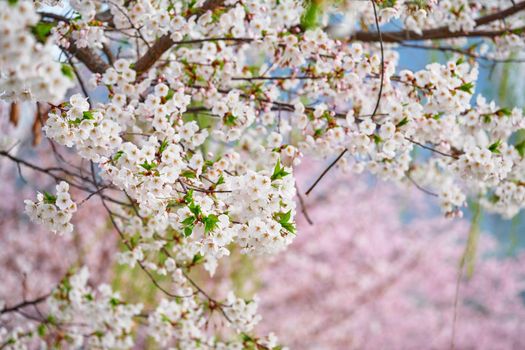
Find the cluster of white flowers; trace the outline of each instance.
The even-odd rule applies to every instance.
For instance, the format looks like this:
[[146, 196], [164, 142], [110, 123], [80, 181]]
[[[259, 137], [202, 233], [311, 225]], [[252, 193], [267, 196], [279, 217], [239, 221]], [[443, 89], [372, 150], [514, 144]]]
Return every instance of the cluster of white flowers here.
[[39, 325], [29, 324], [25, 327], [12, 329], [0, 327], [0, 344], [10, 349], [46, 348], [44, 340], [35, 343], [34, 338], [42, 337], [56, 329], [63, 330], [64, 325], [67, 325], [67, 336], [58, 337], [56, 345], [61, 348], [129, 349], [133, 347], [134, 343], [131, 332], [136, 323], [134, 319], [139, 316], [143, 308], [141, 304], [134, 305], [123, 302], [119, 294], [112, 291], [110, 286], [102, 284], [95, 291], [88, 285], [89, 273], [88, 269], [83, 267], [76, 273], [65, 277], [47, 299], [47, 311], [48, 315]]
[[57, 103], [64, 97], [67, 90], [74, 85], [70, 78], [63, 73], [61, 64], [54, 59], [53, 44], [46, 36], [52, 25], [39, 22], [39, 16], [30, 2], [22, 1], [14, 3], [3, 0], [0, 4], [0, 99], [12, 101], [20, 101], [33, 100]]
[[148, 318], [149, 334], [152, 334], [159, 345], [165, 347], [171, 344], [175, 341], [179, 348], [190, 349], [195, 348], [195, 339], [200, 339], [204, 338], [203, 327], [206, 320], [203, 316], [203, 308], [192, 298], [182, 298], [178, 301], [171, 301], [164, 299], [161, 300], [156, 309]]
[[[130, 333], [135, 323], [132, 319], [140, 314], [143, 307], [141, 304], [133, 305], [122, 302], [118, 293], [112, 291], [109, 285], [102, 284], [95, 291], [88, 286], [89, 272], [85, 267], [78, 272], [62, 281], [58, 288], [48, 300], [49, 314], [53, 316], [53, 324], [69, 324], [73, 325], [68, 332], [68, 342], [72, 343], [75, 348], [86, 346], [90, 348], [115, 349], [129, 349], [134, 343]], [[86, 342], [86, 333], [88, 336]]]
[[76, 146], [79, 154], [88, 159], [95, 161], [99, 161], [102, 157], [111, 155], [116, 148], [121, 144], [122, 140], [119, 133], [121, 129], [118, 123], [108, 118], [104, 118], [101, 112], [96, 110], [90, 112], [88, 100], [83, 98], [78, 94], [71, 96], [68, 111], [59, 110], [49, 113], [49, 118], [44, 128], [47, 136], [61, 144], [69, 147]]
[[[244, 129], [252, 124], [255, 118], [255, 112], [252, 107], [239, 99], [240, 91], [231, 90], [227, 95], [223, 97], [218, 94], [218, 98], [211, 107], [211, 112], [221, 118], [222, 126], [215, 131], [214, 135], [225, 141], [231, 141], [239, 139]], [[228, 130], [226, 133], [222, 130], [224, 126]]]
[[227, 295], [225, 311], [228, 318], [239, 332], [250, 332], [260, 320], [262, 318], [257, 314], [258, 300], [256, 295], [253, 300], [247, 301], [237, 297], [231, 292]]
[[56, 196], [46, 192], [37, 194], [37, 203], [30, 200], [25, 200], [25, 211], [32, 221], [45, 226], [54, 233], [63, 234], [70, 234], [73, 230], [73, 226], [70, 222], [73, 214], [77, 209], [76, 203], [72, 201], [69, 192], [69, 184], [63, 181], [56, 186]]

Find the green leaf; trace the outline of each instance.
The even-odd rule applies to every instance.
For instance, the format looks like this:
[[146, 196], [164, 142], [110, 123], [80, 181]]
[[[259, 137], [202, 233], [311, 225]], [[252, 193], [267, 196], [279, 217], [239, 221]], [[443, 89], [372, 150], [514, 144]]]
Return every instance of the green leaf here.
[[444, 112], [440, 112], [438, 113], [433, 115], [432, 118], [436, 120], [437, 120], [441, 119], [439, 118], [444, 115]]
[[48, 36], [49, 36], [54, 25], [53, 23], [41, 22], [38, 23], [32, 27], [32, 32], [38, 41], [42, 43], [46, 41]]
[[217, 222], [218, 224], [219, 220], [217, 216], [213, 214], [211, 214], [206, 217], [203, 218], [203, 222], [205, 226], [205, 233], [207, 233], [213, 231], [217, 226]]
[[192, 201], [189, 205], [188, 207], [193, 214], [197, 217], [201, 214], [201, 209], [200, 205], [197, 205]]
[[187, 192], [183, 198], [185, 203], [189, 204], [193, 202], [193, 197], [194, 191], [191, 189], [187, 191]]
[[175, 93], [175, 91], [171, 89], [169, 89], [167, 95], [165, 96], [165, 100], [168, 101], [172, 99]]
[[73, 80], [75, 79], [74, 72], [74, 71], [71, 65], [67, 64], [62, 64], [61, 67], [61, 71], [63, 75]]
[[497, 203], [500, 199], [500, 197], [495, 194], [493, 194], [489, 197], [489, 201], [492, 203]]
[[276, 180], [281, 179], [286, 176], [290, 174], [291, 173], [286, 172], [284, 167], [281, 166], [281, 163], [279, 158], [274, 168], [273, 175], [272, 173], [271, 179], [272, 181]]
[[184, 235], [185, 237], [189, 237], [192, 233], [194, 226], [195, 225], [189, 225], [184, 228]]
[[83, 111], [83, 120], [94, 120], [94, 117], [93, 112], [89, 111], [85, 111], [84, 113]]
[[388, 7], [393, 7], [397, 4], [397, 0], [383, 0], [378, 4], [381, 9], [390, 8]]
[[457, 88], [460, 90], [468, 93], [471, 94], [473, 93], [474, 84], [470, 82], [469, 83], [465, 83], [459, 87]]
[[57, 323], [57, 320], [55, 316], [51, 315], [49, 315], [46, 317], [46, 321], [51, 324], [54, 325], [58, 324]]
[[167, 140], [163, 140], [161, 144], [159, 149], [159, 153], [162, 154], [167, 147], [168, 146], [168, 142]]
[[195, 221], [195, 218], [193, 216], [189, 216], [191, 217], [188, 217], [182, 221], [182, 223], [184, 226], [193, 225]]
[[144, 163], [140, 164], [141, 167], [148, 171], [150, 171], [156, 168], [157, 165], [154, 163], [153, 162], [149, 163], [146, 160]]
[[518, 143], [519, 144], [514, 145], [515, 148], [523, 159], [524, 155], [525, 157], [525, 139]]
[[44, 203], [49, 204], [55, 204], [57, 199], [56, 196], [53, 195], [47, 192], [45, 192], [43, 193], [44, 197]]
[[47, 329], [44, 323], [43, 323], [39, 324], [39, 325], [37, 329], [38, 334], [40, 337], [44, 337], [46, 335], [46, 331]]
[[305, 9], [301, 18], [301, 22], [300, 23], [302, 28], [306, 30], [315, 28], [318, 23], [318, 19], [321, 9], [320, 0], [306, 0], [306, 4]]
[[281, 226], [287, 230], [288, 231], [294, 234], [296, 233], [296, 229], [294, 225], [291, 223], [281, 223]]
[[291, 217], [291, 210], [287, 211], [289, 212], [283, 213], [277, 213], [274, 215], [274, 219], [280, 223], [283, 228], [290, 232], [295, 234], [296, 230], [295, 226], [291, 221], [290, 223]]
[[512, 110], [511, 110], [507, 108], [502, 108], [500, 109], [495, 113], [499, 116], [510, 116], [512, 114]]
[[113, 161], [117, 161], [121, 158], [124, 153], [124, 151], [120, 150], [117, 152], [116, 152], [112, 159]]
[[287, 211], [289, 212], [283, 213], [279, 213], [275, 214], [276, 217], [278, 222], [283, 223], [289, 222], [291, 217], [291, 210]]
[[192, 261], [192, 265], [195, 265], [202, 261], [205, 258], [200, 254], [195, 254]]
[[221, 174], [215, 185], [218, 186], [225, 183], [225, 181], [223, 175]]
[[405, 117], [395, 126], [398, 128], [399, 128], [407, 124], [408, 123], [408, 119], [409, 118]]
[[233, 114], [229, 113], [227, 113], [224, 117], [224, 124], [227, 126], [234, 126], [237, 124], [235, 123], [237, 119]]
[[499, 154], [500, 152], [499, 148], [501, 145], [501, 140], [499, 140], [489, 146], [488, 149], [493, 153]]
[[113, 297], [113, 298], [110, 299], [110, 305], [113, 307], [115, 307], [119, 305], [120, 304], [121, 304], [120, 300], [117, 300], [119, 299]]
[[196, 175], [194, 171], [190, 170], [187, 170], [183, 171], [180, 175], [181, 177], [190, 178], [196, 178]]

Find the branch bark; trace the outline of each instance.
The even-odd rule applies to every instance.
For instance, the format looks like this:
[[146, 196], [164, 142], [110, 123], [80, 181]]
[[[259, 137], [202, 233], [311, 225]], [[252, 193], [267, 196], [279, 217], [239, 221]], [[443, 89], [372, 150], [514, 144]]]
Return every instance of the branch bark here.
[[32, 300], [28, 301], [24, 301], [11, 307], [6, 307], [1, 310], [0, 309], [0, 314], [3, 314], [13, 312], [28, 306], [35, 305], [36, 305], [46, 300], [51, 294], [49, 293]]
[[[166, 34], [157, 39], [155, 42], [142, 57], [139, 58], [135, 64], [135, 69], [138, 75], [147, 71], [152, 67], [159, 58], [176, 43], [171, 39], [170, 34]], [[199, 10], [197, 16], [201, 15], [208, 11], [212, 11], [217, 8], [223, 5], [224, 0], [207, 0]], [[196, 13], [192, 13], [193, 16]]]
[[[68, 48], [63, 47], [64, 51], [65, 50], [82, 62], [90, 71], [94, 73], [98, 73], [102, 74], [110, 67], [108, 63], [106, 63], [96, 51], [88, 47], [82, 48], [77, 47], [74, 40], [70, 39]], [[64, 16], [49, 12], [40, 12], [39, 15], [43, 18], [70, 23], [70, 19]]]
[[78, 48], [73, 40], [69, 46], [66, 50], [74, 56], [86, 66], [91, 72], [102, 74], [111, 66], [103, 60], [100, 55], [96, 53], [93, 49], [87, 47], [83, 48]]
[[[448, 27], [445, 26], [432, 29], [425, 30], [420, 34], [413, 31], [400, 31], [382, 32], [383, 42], [388, 42], [393, 43], [410, 40], [426, 40], [445, 39], [465, 37], [496, 37], [507, 33], [512, 30], [475, 30], [467, 32], [460, 31], [454, 32], [450, 31]], [[498, 20], [504, 19], [521, 11], [525, 10], [525, 1], [522, 1], [504, 10], [488, 15], [476, 19], [476, 27], [488, 24]], [[379, 34], [375, 31], [371, 32], [359, 31], [351, 35], [351, 40], [367, 42], [375, 42], [380, 41]], [[523, 30], [524, 27], [513, 29], [514, 30]]]

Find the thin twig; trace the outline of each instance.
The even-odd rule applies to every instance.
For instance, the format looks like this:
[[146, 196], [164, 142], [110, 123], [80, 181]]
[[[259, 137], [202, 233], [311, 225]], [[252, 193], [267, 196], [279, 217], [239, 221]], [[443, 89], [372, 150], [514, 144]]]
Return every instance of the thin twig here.
[[412, 143], [413, 143], [423, 148], [438, 154], [455, 159], [458, 159], [458, 156], [446, 153], [425, 145], [408, 137], [405, 137], [405, 139]]
[[429, 195], [433, 196], [438, 197], [438, 194], [426, 189], [418, 184], [410, 175], [408, 171], [406, 174], [405, 174], [407, 178], [416, 188]]
[[10, 307], [4, 307], [1, 311], [0, 309], [0, 314], [3, 314], [17, 311], [22, 308], [29, 306], [38, 304], [46, 300], [51, 294], [52, 293], [48, 293], [46, 294], [41, 296], [35, 299], [27, 301], [26, 300], [20, 303]]
[[298, 197], [301, 209], [301, 211], [309, 224], [312, 225], [314, 224], [309, 215], [307, 211], [306, 205], [298, 187], [296, 183], [297, 198]]
[[348, 150], [348, 149], [345, 148], [339, 155], [321, 174], [314, 183], [310, 187], [305, 193], [308, 196], [311, 192], [325, 175], [328, 173], [331, 168], [335, 166], [337, 162], [341, 159]]

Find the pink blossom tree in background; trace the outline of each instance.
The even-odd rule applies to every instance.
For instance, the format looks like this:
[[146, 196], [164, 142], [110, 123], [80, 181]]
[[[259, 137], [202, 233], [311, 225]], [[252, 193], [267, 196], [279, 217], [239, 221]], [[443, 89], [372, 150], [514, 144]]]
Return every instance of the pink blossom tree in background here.
[[[492, 295], [483, 273], [472, 276], [473, 265], [485, 245], [476, 230], [446, 229], [441, 224], [395, 221], [401, 203], [388, 197], [399, 186], [416, 188], [430, 196], [447, 219], [461, 218], [469, 200], [476, 204], [475, 219], [482, 208], [511, 219], [525, 207], [525, 141], [520, 136], [525, 128], [522, 110], [514, 106], [499, 106], [476, 93], [479, 61], [502, 63], [518, 60], [525, 46], [525, 1], [490, 0], [428, 1], [397, 0], [93, 0], [0, 0], [0, 98], [5, 117], [0, 142], [2, 211], [1, 226], [0, 349], [129, 349], [133, 348], [282, 350], [285, 344], [298, 341], [294, 334], [280, 341], [270, 329], [255, 330], [260, 320], [257, 298], [242, 294], [238, 287], [251, 281], [227, 277], [223, 270], [252, 265], [256, 276], [262, 267], [257, 261], [273, 256], [288, 262], [295, 253], [287, 249], [302, 232], [296, 228], [297, 212], [307, 213], [302, 198], [309, 196], [335, 222], [345, 219], [348, 204], [372, 199], [375, 189], [343, 195], [329, 190], [321, 200], [318, 185], [332, 176], [332, 167], [370, 174], [388, 183], [379, 202], [359, 217], [364, 219], [339, 239], [315, 244], [338, 251], [347, 242], [355, 251], [348, 269], [334, 270], [346, 250], [313, 268], [337, 284], [383, 290], [369, 302], [410, 308], [403, 285], [418, 289], [423, 304], [446, 310], [455, 289], [448, 283], [454, 271], [466, 272], [474, 287], [480, 278], [480, 295]], [[356, 335], [344, 347], [358, 346], [367, 333], [393, 329], [388, 322], [403, 316], [386, 313], [383, 322], [367, 320], [366, 311], [352, 311], [364, 300], [357, 293], [353, 298], [323, 297], [327, 307], [298, 328], [316, 325], [310, 332], [319, 349], [338, 342], [347, 321]], [[483, 307], [503, 313], [514, 303], [513, 315], [519, 315], [518, 272], [502, 273], [516, 265], [497, 263], [492, 274], [509, 278], [500, 281], [502, 294]], [[401, 46], [450, 53], [445, 62], [434, 60], [420, 70], [401, 69]], [[309, 169], [314, 181], [304, 193], [297, 191], [294, 171], [305, 155], [328, 161], [325, 170]], [[429, 324], [437, 348], [446, 345], [443, 321]], [[276, 304], [289, 288], [284, 282], [267, 282], [266, 288], [277, 288]], [[467, 327], [456, 321], [458, 347], [468, 340]], [[422, 307], [410, 310], [420, 317], [449, 317]], [[414, 275], [425, 268], [437, 278], [421, 283]], [[428, 253], [426, 235], [447, 247]], [[465, 299], [467, 288], [458, 306], [479, 304], [476, 298]], [[275, 267], [275, 279], [294, 265]], [[328, 223], [315, 229], [325, 235], [331, 233]], [[511, 327], [505, 322], [500, 330], [505, 338]], [[378, 235], [363, 234], [372, 224]], [[305, 237], [297, 246], [313, 244]], [[441, 281], [447, 288], [431, 287]], [[443, 264], [430, 264], [429, 256]]]
[[[519, 349], [525, 348], [525, 305], [521, 294], [525, 289], [525, 254], [510, 258], [497, 258], [498, 245], [492, 236], [483, 234], [479, 237], [478, 252], [481, 256], [476, 265], [475, 271], [470, 277], [458, 267], [465, 253], [469, 224], [429, 217], [428, 207], [419, 193], [403, 194], [382, 184], [371, 186], [358, 178], [344, 181], [342, 175], [324, 183], [318, 191], [323, 195], [308, 199], [308, 215], [315, 224], [310, 226], [305, 219], [299, 220], [298, 229], [302, 232], [288, 252], [268, 266], [256, 282], [260, 287], [258, 293], [261, 300], [262, 329], [273, 329], [281, 339], [286, 339], [291, 348], [304, 349]], [[408, 222], [402, 219], [400, 208], [414, 216]]]

